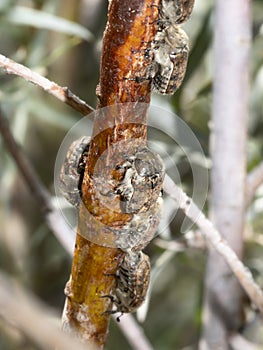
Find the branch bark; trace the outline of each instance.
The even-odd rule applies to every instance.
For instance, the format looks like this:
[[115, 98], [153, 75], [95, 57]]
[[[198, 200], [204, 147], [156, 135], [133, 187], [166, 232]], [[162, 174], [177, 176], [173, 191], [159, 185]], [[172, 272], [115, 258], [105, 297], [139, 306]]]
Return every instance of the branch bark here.
[[[97, 91], [99, 100], [98, 107], [115, 106], [96, 113], [95, 117], [93, 135], [88, 154], [86, 168], [82, 185], [82, 204], [79, 211], [79, 222], [71, 274], [63, 317], [64, 329], [69, 332], [77, 333], [83, 341], [91, 340], [102, 348], [106, 341], [110, 315], [104, 312], [111, 309], [111, 301], [107, 298], [102, 298], [103, 295], [114, 294], [115, 282], [114, 276], [108, 276], [115, 273], [117, 268], [117, 263], [123, 254], [122, 250], [102, 246], [91, 242], [84, 238], [87, 232], [93, 236], [107, 238], [107, 231], [109, 227], [121, 227], [131, 219], [131, 214], [124, 214], [117, 210], [112, 199], [110, 208], [105, 206], [101, 202], [94, 183], [94, 176], [95, 166], [102, 179], [107, 177], [106, 171], [113, 172], [121, 154], [110, 151], [120, 143], [127, 153], [135, 154], [137, 146], [146, 143], [147, 121], [147, 104], [150, 100], [151, 85], [149, 80], [138, 81], [133, 77], [140, 76], [148, 64], [145, 58], [145, 50], [153, 39], [156, 31], [154, 24], [157, 18], [159, 0], [132, 0], [128, 2], [120, 0], [112, 0], [109, 5], [108, 21], [104, 35], [102, 52], [100, 85]], [[143, 107], [136, 109], [137, 102], [143, 103]]]
[[[249, 58], [251, 35], [250, 10], [250, 0], [235, 0], [228, 2], [217, 0], [215, 11], [215, 35], [214, 52], [215, 68], [213, 99], [213, 110], [211, 144], [211, 156], [213, 166], [211, 176], [211, 220], [222, 235], [241, 259], [243, 251], [243, 236], [245, 209], [246, 144], [248, 105]], [[229, 269], [223, 260], [214, 249], [210, 249], [207, 266], [206, 279], [205, 305], [203, 323], [204, 349], [229, 349], [228, 333], [237, 330], [242, 321], [242, 293], [236, 281], [229, 276]]]

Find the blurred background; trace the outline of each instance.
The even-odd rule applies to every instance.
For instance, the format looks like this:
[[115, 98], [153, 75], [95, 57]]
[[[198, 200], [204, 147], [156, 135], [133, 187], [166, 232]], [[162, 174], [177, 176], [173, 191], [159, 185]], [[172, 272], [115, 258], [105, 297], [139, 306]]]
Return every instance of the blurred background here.
[[[108, 1], [96, 0], [42, 0], [29, 1], [1, 0], [0, 5], [0, 53], [36, 71], [62, 86], [66, 86], [73, 92], [92, 106], [97, 107], [95, 90], [99, 80], [101, 41], [107, 18]], [[5, 148], [0, 135], [0, 269], [31, 291], [60, 314], [64, 303], [64, 286], [69, 277], [71, 265], [71, 258], [47, 226], [36, 202], [30, 193], [15, 165]], [[203, 248], [187, 248], [180, 252], [160, 247], [159, 243], [153, 241], [146, 249], [151, 258], [153, 279], [147, 315], [145, 308], [139, 314], [142, 326], [154, 349], [161, 350], [179, 349], [186, 350], [195, 350], [200, 336], [205, 262], [206, 254]], [[82, 116], [47, 93], [20, 78], [7, 75], [0, 67], [0, 107], [10, 124], [13, 134], [28, 156], [48, 190], [54, 195], [54, 166], [59, 146], [68, 131]], [[173, 97], [153, 95], [151, 104], [177, 113], [192, 130], [202, 147], [205, 157], [200, 158], [199, 166], [209, 170], [209, 123], [211, 112], [211, 93], [213, 77], [213, 59], [212, 54], [214, 15], [213, 0], [197, 0], [190, 21], [183, 26], [190, 39], [191, 50], [187, 72], [183, 84]], [[253, 10], [253, 44], [251, 52], [251, 76], [248, 155], [248, 172], [263, 159], [263, 0], [253, 0], [252, 4]], [[263, 233], [263, 189], [262, 186], [248, 210], [245, 234], [245, 262], [252, 271], [259, 284], [263, 285], [263, 262], [262, 255]], [[20, 333], [15, 331], [0, 318], [0, 350], [37, 349], [35, 345]], [[192, 188], [191, 170], [184, 154], [177, 149], [172, 150], [165, 136], [158, 135], [158, 141], [174, 160], [180, 175], [180, 180], [186, 192]], [[111, 350], [119, 348], [132, 349], [116, 324], [112, 321], [107, 349]], [[179, 212], [162, 236], [163, 240], [183, 240], [180, 230], [181, 217]], [[153, 132], [149, 132], [149, 139], [156, 137]], [[205, 202], [204, 211], [208, 208]]]

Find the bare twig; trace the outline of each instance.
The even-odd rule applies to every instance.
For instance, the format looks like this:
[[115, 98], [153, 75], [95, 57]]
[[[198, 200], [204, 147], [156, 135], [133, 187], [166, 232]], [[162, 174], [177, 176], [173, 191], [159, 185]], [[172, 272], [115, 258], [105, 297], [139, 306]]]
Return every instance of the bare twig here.
[[[45, 350], [56, 349], [70, 350], [74, 349], [79, 350], [84, 350], [83, 346], [73, 339], [64, 333], [55, 325], [54, 320], [58, 320], [59, 325], [59, 318], [50, 311], [47, 311], [47, 306], [41, 305], [34, 296], [20, 286], [5, 275], [0, 272], [0, 314], [6, 321], [19, 329], [27, 336], [35, 342], [40, 348]], [[85, 350], [96, 350], [95, 346], [87, 344]]]
[[85, 102], [75, 95], [66, 87], [62, 87], [39, 74], [24, 66], [0, 54], [0, 66], [5, 70], [7, 74], [17, 75], [34, 84], [40, 87], [61, 101], [65, 103], [70, 106], [83, 115], [86, 115], [93, 112], [93, 108]]
[[166, 174], [164, 185], [164, 191], [174, 199], [179, 207], [199, 228], [207, 240], [225, 260], [253, 303], [257, 306], [261, 313], [263, 314], [263, 295], [262, 291], [253, 278], [251, 273], [248, 268], [244, 266], [242, 262], [238, 258], [236, 254], [222, 237], [212, 224], [205, 216], [197, 206]]
[[247, 206], [250, 203], [256, 191], [261, 184], [263, 184], [263, 163], [262, 161], [259, 165], [248, 174], [247, 179], [246, 187], [247, 193], [246, 202], [247, 200]]
[[41, 209], [50, 228], [53, 232], [64, 248], [72, 254], [74, 245], [74, 236], [68, 226], [62, 218], [59, 212], [53, 207], [51, 196], [43, 184], [28, 158], [15, 140], [10, 129], [7, 119], [3, 115], [2, 111], [0, 109], [0, 132], [5, 143], [6, 147], [16, 163], [28, 187], [31, 191]]

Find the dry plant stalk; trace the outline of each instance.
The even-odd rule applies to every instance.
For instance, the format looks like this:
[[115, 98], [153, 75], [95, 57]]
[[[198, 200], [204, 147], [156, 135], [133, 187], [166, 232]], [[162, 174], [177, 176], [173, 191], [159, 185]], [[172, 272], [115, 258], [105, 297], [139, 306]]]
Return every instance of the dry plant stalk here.
[[[151, 85], [149, 80], [137, 81], [132, 78], [141, 75], [144, 68], [149, 65], [149, 61], [145, 62], [145, 50], [153, 39], [156, 31], [154, 24], [158, 15], [158, 6], [159, 0], [133, 0], [128, 2], [121, 0], [112, 0], [109, 6], [108, 21], [104, 36], [102, 53], [100, 85], [97, 91], [99, 101], [98, 108], [115, 105], [115, 113], [105, 113], [105, 119], [95, 114], [93, 137], [90, 145], [87, 164], [82, 185], [82, 199], [85, 206], [81, 204], [79, 212], [79, 220], [70, 282], [66, 285], [67, 297], [63, 318], [63, 327], [66, 331], [75, 333], [84, 341], [90, 341], [102, 348], [107, 338], [110, 315], [104, 313], [111, 308], [111, 301], [107, 298], [101, 298], [101, 296], [110, 294], [115, 286], [115, 277], [107, 275], [116, 273], [118, 259], [124, 255], [120, 249], [100, 246], [85, 239], [85, 229], [91, 230], [93, 235], [103, 235], [104, 226], [117, 225], [121, 226], [131, 219], [131, 214], [124, 214], [120, 212], [114, 212], [101, 205], [97, 196], [92, 177], [95, 167], [103, 175], [106, 163], [117, 164], [117, 157], [114, 153], [104, 156], [103, 152], [118, 142], [123, 142], [132, 148], [146, 142], [147, 124], [147, 105], [150, 100]], [[146, 103], [144, 107], [136, 113], [133, 107], [136, 102]], [[86, 216], [87, 209], [92, 215]]]

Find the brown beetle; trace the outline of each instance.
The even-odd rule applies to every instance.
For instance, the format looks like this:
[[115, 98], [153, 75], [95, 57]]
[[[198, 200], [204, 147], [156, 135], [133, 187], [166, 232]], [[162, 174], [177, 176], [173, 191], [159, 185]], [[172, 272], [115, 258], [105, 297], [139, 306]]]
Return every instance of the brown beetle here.
[[60, 190], [63, 195], [69, 203], [78, 208], [81, 200], [81, 185], [85, 168], [85, 156], [88, 152], [89, 145], [90, 141], [90, 137], [86, 136], [82, 136], [82, 137], [72, 143], [69, 148], [64, 162], [61, 169], [60, 174]]
[[158, 31], [152, 44], [152, 47], [154, 58], [149, 68], [149, 76], [151, 76], [154, 91], [161, 94], [173, 94], [181, 85], [185, 75], [187, 65], [189, 48], [188, 43], [188, 37], [182, 29], [175, 25], [169, 25], [169, 26]]
[[[126, 253], [117, 271], [116, 276], [116, 289], [114, 295], [110, 295], [102, 296], [110, 298], [114, 305], [115, 309], [106, 311], [106, 313], [113, 314], [119, 312], [122, 313], [120, 314], [133, 312], [137, 310], [139, 306], [141, 306], [145, 299], [147, 292], [149, 284], [150, 278], [150, 264], [149, 257], [141, 251], [134, 251], [130, 250], [126, 252]], [[117, 319], [119, 322], [119, 317]]]
[[120, 184], [115, 189], [116, 193], [120, 195], [121, 200], [120, 205], [123, 212], [128, 213], [135, 213], [147, 211], [158, 199], [161, 190], [165, 172], [163, 161], [159, 155], [151, 151], [148, 147], [145, 146], [138, 149], [134, 155], [127, 157], [125, 162], [117, 168], [125, 170], [124, 176]]

